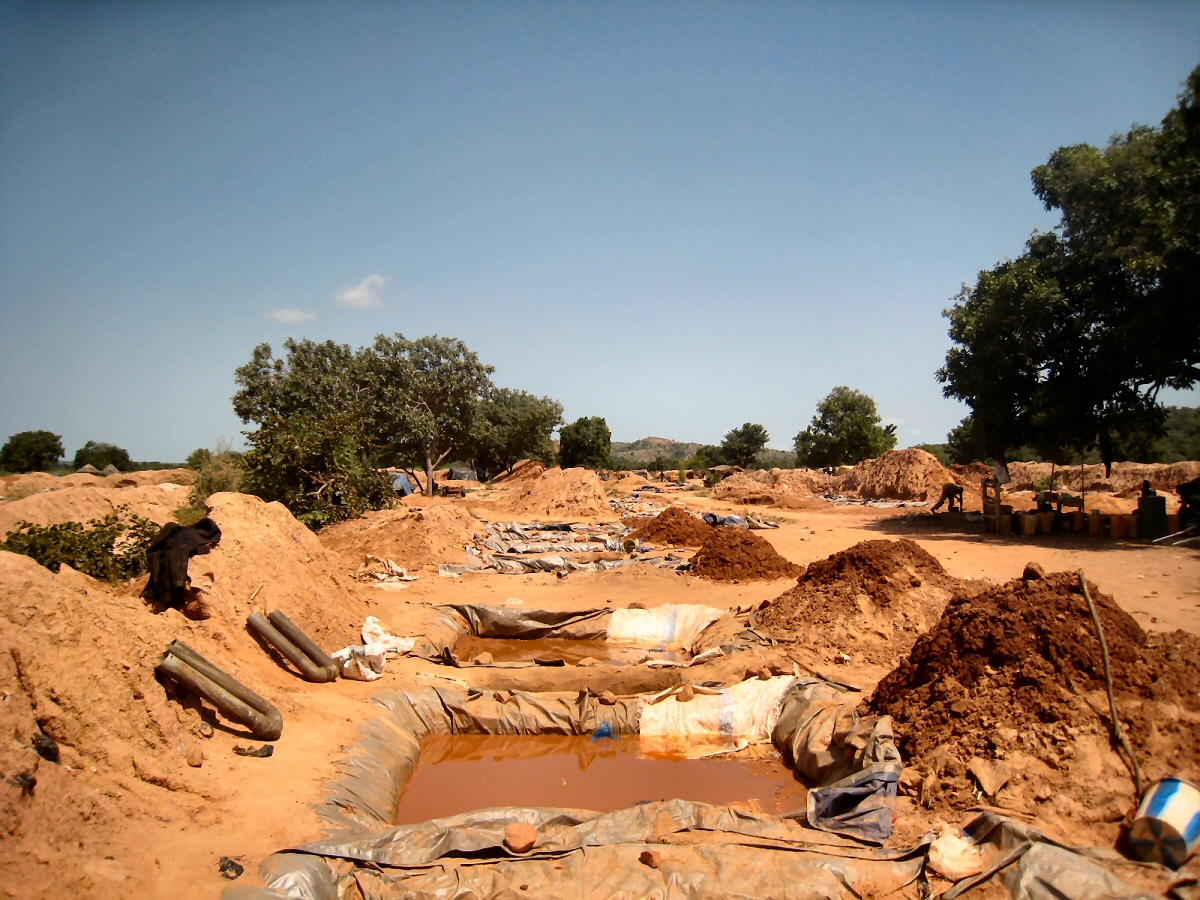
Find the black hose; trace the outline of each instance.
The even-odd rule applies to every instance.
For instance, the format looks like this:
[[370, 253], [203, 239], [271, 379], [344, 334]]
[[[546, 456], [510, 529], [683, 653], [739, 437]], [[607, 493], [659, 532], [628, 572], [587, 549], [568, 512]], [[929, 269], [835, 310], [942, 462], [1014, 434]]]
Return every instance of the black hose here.
[[282, 715], [272, 704], [202, 657], [191, 648], [179, 641], [173, 641], [166, 649], [156, 668], [209, 701], [228, 717], [246, 726], [260, 740], [276, 740], [281, 736], [283, 725]]
[[257, 612], [250, 615], [247, 622], [248, 626], [254, 633], [274, 647], [296, 667], [304, 678], [310, 682], [323, 683], [335, 680], [338, 675], [338, 665], [279, 610], [271, 612], [270, 620]]

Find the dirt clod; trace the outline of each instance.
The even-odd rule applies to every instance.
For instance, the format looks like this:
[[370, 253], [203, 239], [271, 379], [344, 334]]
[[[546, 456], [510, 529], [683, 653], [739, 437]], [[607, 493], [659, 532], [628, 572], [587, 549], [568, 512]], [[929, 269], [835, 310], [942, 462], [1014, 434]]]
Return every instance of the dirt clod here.
[[661, 856], [657, 851], [651, 850], [643, 850], [639, 856], [639, 862], [653, 869], [658, 869], [661, 865]]
[[1045, 578], [1045, 572], [1040, 564], [1031, 561], [1025, 565], [1022, 575], [1022, 579], [1026, 581], [1033, 581]]
[[804, 572], [804, 568], [782, 557], [767, 540], [747, 530], [723, 527], [714, 528], [693, 559], [693, 572], [698, 575], [718, 581], [751, 580], [767, 580], [798, 577]]
[[677, 546], [700, 547], [713, 532], [713, 527], [687, 512], [682, 506], [668, 506], [663, 512], [653, 518], [640, 520], [642, 524], [635, 528], [633, 536], [641, 540], [668, 545]]
[[189, 749], [186, 757], [186, 761], [189, 766], [195, 768], [199, 768], [203, 765], [205, 758], [204, 752], [198, 746], [194, 746]]

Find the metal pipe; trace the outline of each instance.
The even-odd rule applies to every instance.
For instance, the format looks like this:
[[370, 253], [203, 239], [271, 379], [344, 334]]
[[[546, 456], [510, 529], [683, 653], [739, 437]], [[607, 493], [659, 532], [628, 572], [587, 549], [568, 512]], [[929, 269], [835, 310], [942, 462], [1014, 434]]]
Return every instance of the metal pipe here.
[[206, 660], [185, 644], [174, 640], [167, 648], [155, 669], [169, 676], [211, 703], [226, 716], [244, 725], [260, 740], [275, 741], [281, 736], [283, 724], [282, 715], [272, 704]]
[[246, 623], [252, 632], [274, 647], [298, 669], [303, 677], [310, 682], [325, 683], [335, 680], [338, 675], [338, 668], [331, 658], [327, 655], [281, 612], [277, 610], [272, 612], [270, 620], [257, 612], [250, 615]]

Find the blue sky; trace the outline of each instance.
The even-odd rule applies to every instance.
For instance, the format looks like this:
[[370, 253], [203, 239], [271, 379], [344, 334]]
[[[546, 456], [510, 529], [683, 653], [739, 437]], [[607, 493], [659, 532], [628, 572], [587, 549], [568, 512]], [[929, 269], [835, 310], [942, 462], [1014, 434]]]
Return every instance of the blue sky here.
[[260, 341], [278, 348], [289, 334], [363, 345], [380, 332], [456, 335], [497, 368], [496, 383], [560, 398], [568, 416], [605, 415], [618, 441], [654, 435], [709, 442], [746, 420], [765, 423], [776, 447], [787, 448], [829, 388], [844, 383], [872, 394], [904, 444], [940, 440], [964, 413], [932, 379], [948, 345], [942, 308], [979, 269], [1018, 254], [1031, 231], [1055, 223], [1030, 192], [1029, 171], [1062, 144], [1103, 141], [1134, 123], [1158, 124], [1200, 56], [1200, 5], [1144, 3], [45, 3], [0, 5], [0, 436], [41, 427], [61, 433], [69, 455], [87, 439], [115, 441], [138, 459], [175, 460], [243, 429], [230, 408], [234, 370]]

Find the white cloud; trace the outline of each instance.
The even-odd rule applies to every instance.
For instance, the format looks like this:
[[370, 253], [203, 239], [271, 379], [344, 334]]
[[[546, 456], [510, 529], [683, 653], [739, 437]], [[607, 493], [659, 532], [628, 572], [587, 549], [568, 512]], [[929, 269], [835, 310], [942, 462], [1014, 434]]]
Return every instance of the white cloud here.
[[316, 315], [312, 313], [294, 309], [279, 309], [264, 314], [264, 317], [270, 320], [284, 324], [298, 324], [316, 319]]
[[333, 296], [333, 302], [340, 306], [361, 309], [378, 308], [382, 306], [380, 295], [383, 288], [390, 282], [390, 278], [376, 274], [371, 274], [355, 285], [339, 289]]

